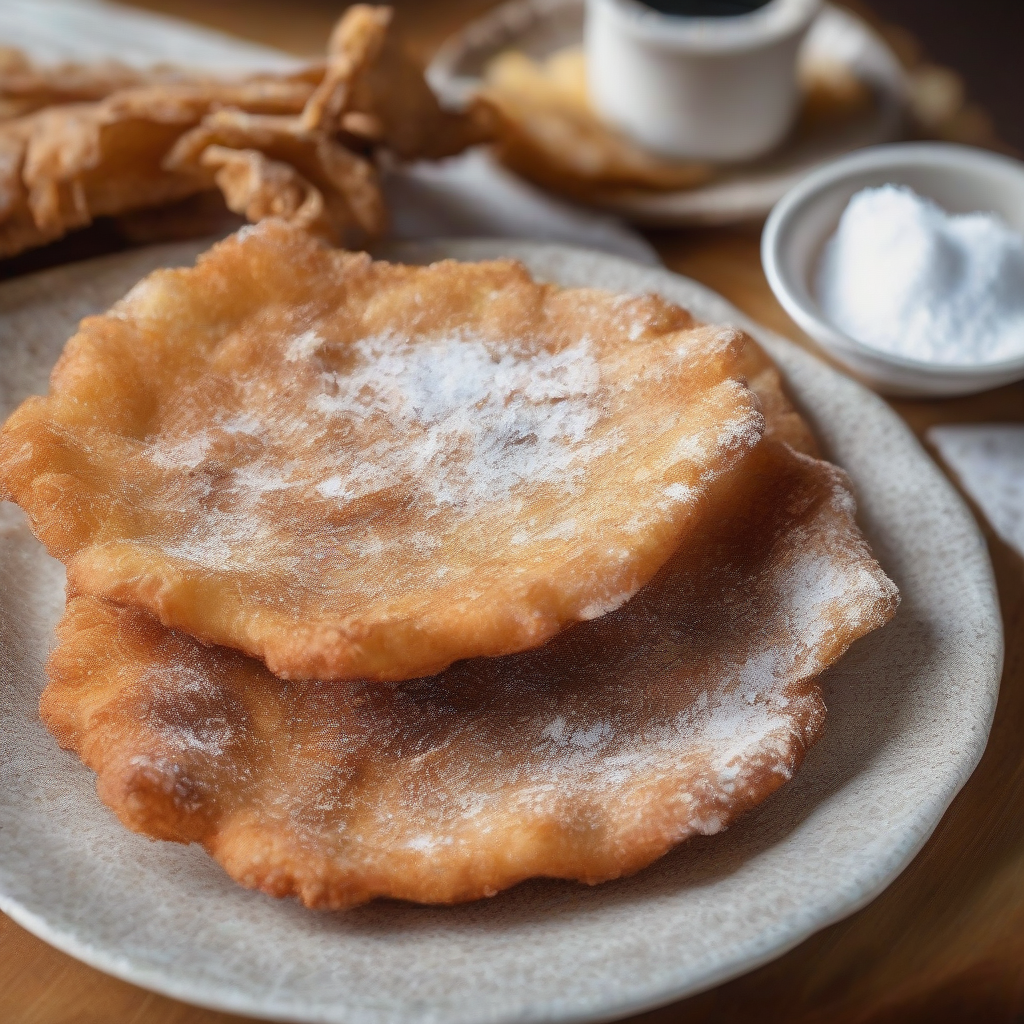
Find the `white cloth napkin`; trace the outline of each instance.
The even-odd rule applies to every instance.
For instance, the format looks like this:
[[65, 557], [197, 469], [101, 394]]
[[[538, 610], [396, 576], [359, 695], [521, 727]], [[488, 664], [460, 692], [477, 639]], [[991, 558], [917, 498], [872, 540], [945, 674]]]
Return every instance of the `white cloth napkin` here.
[[964, 489], [987, 518], [997, 535], [1024, 557], [1024, 424], [942, 426], [930, 428], [926, 436], [948, 466], [957, 476]]
[[[568, 243], [607, 251], [653, 265], [660, 264], [656, 252], [640, 235], [621, 222], [548, 196], [505, 171], [482, 149], [436, 164], [425, 163], [387, 172], [384, 185], [393, 220], [392, 237], [401, 240], [460, 236], [499, 236]], [[143, 69], [163, 62], [218, 73], [237, 73], [262, 69], [282, 71], [302, 65], [295, 57], [179, 20], [99, 0], [0, 0], [0, 45], [20, 47], [38, 62], [91, 61], [113, 58]]]

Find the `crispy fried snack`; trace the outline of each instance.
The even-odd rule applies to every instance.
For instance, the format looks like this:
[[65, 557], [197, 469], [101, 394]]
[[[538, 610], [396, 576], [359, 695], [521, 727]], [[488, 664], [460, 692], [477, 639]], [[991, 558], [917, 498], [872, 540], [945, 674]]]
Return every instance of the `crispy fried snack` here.
[[169, 170], [199, 173], [205, 168], [224, 194], [230, 208], [254, 222], [275, 215], [336, 243], [357, 242], [381, 234], [386, 225], [386, 213], [373, 164], [338, 142], [336, 137], [322, 130], [305, 128], [300, 117], [254, 115], [238, 110], [222, 110], [207, 115], [201, 124], [180, 138], [163, 162]]
[[[335, 27], [328, 44], [328, 62], [324, 77], [303, 112], [302, 127], [307, 131], [337, 132], [343, 130], [345, 117], [353, 111], [353, 97], [358, 84], [367, 74], [370, 67], [380, 58], [393, 13], [390, 8], [355, 3]], [[375, 124], [372, 129], [380, 131], [382, 126]]]
[[340, 237], [348, 223], [347, 219], [341, 222], [329, 217], [323, 193], [304, 178], [289, 164], [269, 159], [257, 150], [241, 150], [213, 145], [203, 150], [201, 165], [215, 170], [214, 179], [221, 191], [229, 208], [254, 223], [269, 217], [279, 217], [312, 234], [331, 240]]
[[252, 222], [274, 214], [339, 244], [354, 244], [382, 234], [387, 220], [374, 166], [356, 153], [383, 147], [401, 159], [436, 158], [451, 155], [489, 136], [490, 122], [480, 105], [458, 114], [445, 112], [399, 40], [390, 32], [392, 9], [359, 4], [350, 7], [331, 36], [326, 74], [298, 117], [256, 117], [234, 109], [209, 113], [198, 126], [180, 139], [163, 164], [172, 171], [211, 172], [233, 211], [245, 214]]
[[[34, 64], [22, 51], [9, 47], [0, 47], [0, 120], [24, 116], [47, 107], [101, 100], [116, 92], [135, 87], [190, 85], [205, 88], [225, 86], [225, 80], [214, 75], [191, 72], [168, 65], [158, 65], [143, 71], [113, 60], [90, 64], [66, 63], [52, 66]], [[272, 81], [272, 87], [279, 90], [288, 110], [299, 111], [322, 77], [323, 67], [312, 64], [299, 73], [271, 80], [259, 75], [249, 81]]]
[[369, 144], [382, 145], [400, 159], [438, 159], [460, 152], [469, 146], [493, 138], [493, 120], [487, 107], [474, 101], [464, 113], [444, 111], [400, 37], [388, 31], [392, 18], [392, 9], [358, 4], [351, 6], [332, 34], [329, 50], [328, 69], [321, 84], [303, 112], [303, 127], [332, 131], [342, 131]]
[[833, 467], [766, 440], [738, 487], [709, 504], [697, 528], [652, 583], [616, 612], [566, 631], [536, 652], [461, 662], [442, 675], [399, 686], [279, 681], [254, 660], [167, 630], [143, 612], [84, 597], [69, 602], [42, 702], [42, 716], [59, 741], [98, 773], [98, 793], [128, 827], [155, 838], [201, 843], [239, 883], [278, 896], [296, 895], [309, 907], [342, 908], [383, 895], [436, 904], [476, 899], [536, 875], [575, 879], [592, 884], [639, 870], [691, 835], [717, 833], [791, 777], [822, 730], [825, 711], [816, 677], [854, 641], [891, 618], [898, 598], [856, 529], [846, 478]]
[[219, 83], [134, 88], [120, 91], [97, 103], [49, 107], [30, 116], [0, 124], [0, 257], [51, 241], [104, 215], [121, 214], [175, 201], [212, 187], [203, 177], [164, 168], [164, 158], [183, 133], [198, 124], [210, 110], [222, 106], [272, 113], [301, 106], [313, 86], [300, 79], [254, 79], [241, 84]]
[[21, 51], [12, 47], [0, 47], [0, 120], [22, 116], [52, 105], [98, 100], [118, 90], [147, 83], [156, 77], [178, 77], [170, 68], [147, 72], [142, 72], [113, 60], [91, 65], [67, 63], [55, 66], [40, 66], [35, 64]]
[[257, 656], [284, 678], [404, 680], [440, 670], [457, 658], [503, 654], [536, 646], [572, 622], [598, 616], [624, 603], [669, 558], [714, 490], [727, 484], [761, 436], [764, 421], [755, 397], [737, 376], [746, 340], [734, 329], [696, 325], [688, 313], [655, 297], [635, 298], [535, 283], [516, 262], [441, 263], [425, 268], [371, 262], [369, 256], [329, 250], [282, 222], [270, 219], [216, 246], [193, 269], [156, 271], [104, 316], [86, 318], [53, 372], [49, 397], [28, 399], [0, 431], [0, 486], [27, 511], [39, 539], [68, 566], [70, 584], [82, 592], [149, 609], [165, 624]]
[[[150, 85], [118, 90], [98, 102], [46, 107], [28, 116], [0, 123], [0, 258], [52, 240], [103, 215], [121, 215], [170, 203], [210, 190], [220, 188], [230, 209], [253, 220], [276, 215], [339, 244], [361, 245], [384, 230], [386, 218], [373, 161], [378, 151], [388, 151], [401, 159], [446, 157], [487, 136], [491, 128], [483, 106], [458, 114], [443, 111], [418, 69], [390, 30], [391, 9], [356, 4], [345, 13], [333, 34], [328, 64], [288, 76], [262, 76], [235, 83], [158, 72]], [[96, 90], [100, 92], [110, 71], [97, 70]], [[0, 103], [5, 80], [0, 59]]]
[[[540, 63], [517, 51], [508, 51], [494, 58], [485, 71], [480, 101], [494, 113], [498, 155], [510, 168], [548, 188], [584, 198], [623, 189], [674, 190], [700, 186], [717, 173], [711, 165], [663, 158], [632, 141], [601, 121], [591, 106], [587, 90], [585, 57], [582, 49], [576, 46], [558, 51]], [[802, 64], [800, 71], [805, 101], [796, 132], [806, 134], [862, 113], [872, 102], [870, 90], [843, 66], [819, 62]]]

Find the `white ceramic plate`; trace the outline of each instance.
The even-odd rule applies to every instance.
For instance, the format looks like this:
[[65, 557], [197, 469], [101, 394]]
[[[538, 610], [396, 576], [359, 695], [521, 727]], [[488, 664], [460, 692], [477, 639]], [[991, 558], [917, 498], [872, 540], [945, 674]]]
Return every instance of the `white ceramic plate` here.
[[[652, 226], [730, 223], [762, 219], [785, 193], [815, 167], [853, 150], [902, 137], [906, 85], [903, 67], [883, 39], [852, 12], [827, 5], [813, 26], [804, 46], [818, 57], [847, 66], [876, 95], [872, 110], [847, 122], [821, 128], [812, 135], [789, 142], [765, 158], [728, 169], [707, 185], [692, 189], [664, 192], [637, 190], [601, 200], [600, 206], [637, 223]], [[584, 0], [511, 0], [464, 27], [439, 49], [427, 72], [431, 84], [448, 103], [460, 104], [480, 86], [482, 71], [493, 55], [512, 47], [539, 58], [582, 40]]]
[[[982, 537], [965, 506], [901, 421], [881, 400], [789, 343], [753, 325], [713, 292], [668, 272], [581, 250], [501, 241], [448, 243], [402, 250], [407, 259], [517, 255], [539, 276], [568, 284], [588, 283], [626, 291], [656, 290], [709, 320], [738, 322], [756, 333], [775, 357], [827, 449], [854, 479], [863, 524], [884, 567], [900, 585], [904, 601], [893, 623], [857, 644], [826, 679], [830, 715], [825, 735], [793, 781], [722, 836], [696, 839], [632, 878], [596, 887], [545, 881], [526, 883], [491, 900], [449, 909], [380, 902], [342, 914], [315, 914], [237, 887], [201, 850], [152, 842], [125, 831], [95, 797], [93, 775], [57, 748], [36, 715], [43, 663], [63, 601], [63, 569], [43, 553], [12, 506], [2, 506], [0, 565], [0, 908], [46, 941], [111, 974], [197, 1004], [288, 1021], [407, 1024], [605, 1020], [676, 999], [746, 972], [866, 903], [891, 882], [921, 847], [981, 756], [994, 710], [1002, 661], [1002, 633], [991, 570]], [[150, 268], [189, 261], [199, 247], [192, 243], [146, 250], [53, 270], [0, 286], [0, 413], [46, 385], [47, 374], [80, 315], [104, 308]]]

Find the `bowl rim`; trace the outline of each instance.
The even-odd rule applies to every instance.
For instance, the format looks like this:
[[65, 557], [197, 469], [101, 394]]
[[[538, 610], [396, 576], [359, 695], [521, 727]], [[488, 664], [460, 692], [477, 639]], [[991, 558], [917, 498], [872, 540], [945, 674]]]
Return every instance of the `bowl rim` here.
[[747, 13], [726, 17], [671, 15], [647, 6], [642, 0], [585, 0], [588, 8], [601, 8], [614, 19], [617, 29], [658, 50], [670, 50], [679, 54], [702, 57], [738, 55], [774, 46], [804, 33], [821, 10], [823, 0], [771, 0], [761, 7]]
[[1024, 186], [1024, 163], [1004, 154], [960, 144], [941, 142], [906, 142], [868, 147], [835, 160], [812, 172], [786, 194], [773, 208], [766, 221], [761, 238], [761, 261], [771, 289], [788, 314], [806, 331], [824, 346], [871, 362], [940, 379], [978, 379], [1024, 372], [1024, 354], [999, 361], [965, 364], [941, 363], [888, 353], [859, 341], [837, 327], [795, 293], [786, 274], [782, 270], [781, 249], [784, 238], [812, 201], [834, 186], [867, 171], [919, 167], [938, 168], [955, 173], [995, 171], [1018, 177]]

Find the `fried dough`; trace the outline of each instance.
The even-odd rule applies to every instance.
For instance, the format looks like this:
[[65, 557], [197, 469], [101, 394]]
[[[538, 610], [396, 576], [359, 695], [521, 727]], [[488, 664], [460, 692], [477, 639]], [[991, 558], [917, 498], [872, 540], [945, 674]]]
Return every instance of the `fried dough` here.
[[498, 56], [487, 66], [480, 100], [494, 112], [498, 157], [513, 170], [544, 186], [563, 193], [585, 196], [602, 190], [631, 187], [665, 190], [691, 188], [708, 181], [714, 170], [705, 163], [668, 160], [646, 150], [600, 121], [588, 101], [584, 52], [575, 46], [555, 53], [544, 62], [537, 62], [520, 52], [510, 51]]
[[[207, 115], [200, 124], [180, 138], [164, 159], [164, 168], [201, 174], [205, 168], [221, 188], [230, 207], [255, 222], [269, 215], [278, 216], [337, 243], [365, 241], [382, 233], [386, 225], [386, 212], [373, 165], [321, 130], [304, 128], [299, 117], [255, 115], [239, 110], [220, 110]], [[303, 197], [296, 207], [293, 197], [299, 192]]]
[[309, 907], [342, 908], [380, 896], [443, 904], [486, 896], [535, 875], [595, 883], [639, 870], [692, 834], [715, 834], [790, 778], [821, 731], [825, 714], [817, 678], [852, 642], [890, 619], [898, 598], [855, 527], [852, 499], [842, 472], [772, 440], [759, 445], [740, 486], [707, 506], [700, 523], [654, 580], [618, 611], [566, 631], [538, 650], [505, 658], [462, 661], [439, 676], [391, 687], [354, 683], [282, 682], [253, 660], [166, 629], [145, 613], [85, 597], [71, 599], [50, 664], [41, 713], [58, 740], [98, 773], [98, 793], [128, 827], [153, 837], [202, 844], [238, 882], [277, 896], [297, 895]]
[[183, 133], [200, 123], [205, 115], [218, 106], [237, 106], [264, 114], [300, 106], [313, 87], [300, 79], [269, 79], [235, 83], [141, 87], [119, 91], [99, 102], [50, 107], [29, 116], [0, 124], [0, 256], [7, 256], [57, 238], [104, 215], [116, 215], [169, 203], [204, 191], [212, 185], [205, 177], [164, 167], [165, 157]]
[[144, 83], [150, 75], [115, 61], [105, 61], [90, 65], [66, 63], [58, 66], [40, 66], [35, 64], [19, 49], [0, 46], [0, 120], [21, 116], [52, 105], [101, 99], [115, 91]]
[[[443, 108], [426, 81], [422, 70], [409, 53], [401, 37], [392, 31], [385, 34], [379, 45], [366, 60], [357, 61], [342, 103], [338, 100], [321, 108], [316, 95], [308, 103], [303, 115], [305, 122], [313, 121], [331, 126], [330, 113], [338, 117], [337, 128], [357, 136], [364, 135], [368, 143], [381, 145], [401, 160], [438, 159], [459, 153], [469, 146], [493, 138], [494, 125], [488, 109], [473, 100], [464, 111], [448, 111]], [[346, 53], [361, 52], [360, 35], [355, 29], [357, 17], [364, 21], [380, 19], [382, 10], [388, 11], [386, 24], [390, 24], [390, 8], [375, 8], [357, 4], [350, 8], [332, 37], [325, 85], [329, 84], [340, 57], [344, 67]], [[353, 25], [351, 32], [346, 32], [346, 22]]]
[[[0, 46], [0, 120], [24, 116], [47, 107], [101, 100], [114, 93], [133, 87], [174, 86], [187, 85], [204, 88], [220, 89], [232, 83], [223, 77], [162, 64], [140, 70], [114, 60], [104, 60], [92, 63], [37, 64], [17, 48]], [[278, 91], [279, 111], [299, 112], [323, 77], [323, 66], [312, 63], [296, 73], [272, 77], [256, 75], [248, 80], [272, 82]]]
[[625, 602], [668, 558], [715, 487], [726, 486], [760, 438], [764, 424], [757, 400], [737, 375], [747, 341], [734, 329], [696, 325], [688, 313], [653, 296], [636, 298], [536, 283], [515, 261], [401, 266], [326, 248], [283, 222], [268, 219], [214, 247], [193, 268], [152, 273], [106, 315], [85, 319], [53, 372], [49, 397], [28, 398], [0, 431], [0, 486], [25, 509], [40, 540], [67, 565], [71, 584], [84, 593], [150, 609], [166, 625], [254, 654], [284, 678], [403, 680], [441, 670], [457, 658], [505, 654], [535, 646], [572, 622], [601, 615]]
[[[391, 30], [391, 8], [357, 4], [346, 10], [333, 34], [326, 66], [315, 65], [286, 76], [262, 75], [234, 83], [161, 69], [145, 77], [125, 71], [125, 86], [132, 84], [131, 74], [145, 80], [104, 95], [115, 75], [110, 67], [97, 67], [91, 76], [81, 69], [64, 69], [76, 98], [88, 98], [91, 90], [104, 96], [98, 101], [45, 106], [46, 87], [59, 84], [61, 69], [29, 75], [15, 54], [0, 52], [0, 258], [49, 242], [102, 216], [120, 216], [173, 203], [220, 187], [230, 209], [253, 219], [278, 215], [335, 243], [361, 246], [384, 231], [387, 221], [373, 160], [386, 153], [401, 159], [440, 158], [491, 136], [491, 119], [483, 105], [458, 113], [443, 110], [414, 62]], [[28, 116], [2, 121], [4, 89], [26, 97]]]
[[[499, 159], [523, 176], [556, 191], [585, 198], [632, 189], [660, 191], [693, 188], [710, 180], [718, 170], [708, 163], [669, 159], [641, 146], [602, 121], [591, 106], [587, 88], [585, 55], [581, 47], [572, 45], [538, 62], [520, 51], [507, 51], [494, 58], [485, 70], [480, 101], [493, 111]], [[872, 103], [871, 91], [842, 64], [804, 61], [799, 68], [804, 101], [796, 133], [805, 134], [863, 113]]]

